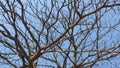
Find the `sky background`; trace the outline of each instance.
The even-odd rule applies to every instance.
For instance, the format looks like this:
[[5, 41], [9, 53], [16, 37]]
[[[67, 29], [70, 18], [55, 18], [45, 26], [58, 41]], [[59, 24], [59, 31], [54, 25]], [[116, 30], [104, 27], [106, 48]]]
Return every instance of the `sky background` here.
[[[114, 7], [116, 10], [110, 10], [110, 12], [106, 13], [102, 19], [101, 18], [101, 22], [100, 22], [103, 27], [109, 26], [108, 27], [113, 25], [118, 22], [120, 22], [120, 11], [118, 11], [117, 12], [117, 7]], [[106, 42], [107, 42], [108, 48], [110, 44], [111, 46], [112, 41], [114, 43], [112, 44], [113, 46], [115, 41], [116, 43], [118, 38], [119, 40], [120, 34], [119, 36], [120, 32], [120, 25], [117, 26], [119, 27], [113, 28], [115, 29], [111, 31], [107, 36], [102, 39]], [[101, 64], [93, 68], [116, 68], [114, 67], [118, 68], [115, 66], [119, 66], [120, 68], [120, 63], [119, 59], [120, 61], [120, 56], [117, 57], [112, 60], [102, 61], [101, 61], [96, 64]], [[35, 25], [35, 26], [40, 28], [37, 29], [42, 29], [39, 27], [41, 25], [36, 25], [40, 22], [38, 21], [37, 21], [33, 18], [30, 16], [27, 17], [29, 21], [36, 22], [32, 24]], [[96, 37], [96, 31], [94, 30], [91, 34], [88, 40], [87, 41], [88, 43], [92, 41], [90, 40], [93, 39], [93, 41]], [[61, 26], [60, 24], [58, 27], [58, 30], [61, 32], [65, 31], [64, 30]], [[88, 19], [87, 22], [92, 22], [94, 21], [94, 17], [90, 16], [92, 17]], [[43, 60], [39, 63], [46, 62], [43, 64], [49, 64], [51, 63], [42, 59]], [[61, 59], [63, 58], [58, 54], [59, 59], [58, 59], [60, 64], [63, 64], [59, 61], [63, 61]], [[10, 28], [10, 26], [5, 23], [4, 23], [8, 28], [12, 33], [12, 28]], [[73, 29], [76, 29], [73, 31], [77, 32], [80, 27], [78, 26], [77, 26]], [[3, 50], [3, 52], [8, 50], [9, 49], [4, 49], [4, 48], [0, 46], [0, 50]], [[18, 23], [20, 26], [21, 27], [24, 32], [25, 30], [22, 24], [19, 24], [20, 22], [18, 21], [19, 23]], [[51, 57], [53, 57], [53, 55], [50, 55], [53, 53], [50, 53], [46, 54], [46, 56]], [[66, 13], [64, 16], [67, 16], [67, 9], [66, 7], [62, 10], [66, 10], [65, 14]], [[105, 29], [101, 29], [102, 32], [100, 33], [104, 32], [103, 33], [107, 30], [107, 28]], [[85, 12], [86, 13], [87, 13], [93, 10], [93, 8], [91, 8], [91, 9]], [[70, 43], [66, 41], [65, 43], [64, 41], [64, 45], [66, 45]], [[5, 66], [6, 67], [2, 66], [4, 68], [9, 68], [6, 64]], [[46, 5], [49, 5], [50, 8], [50, 4], [51, 5], [49, 1], [48, 0], [48, 4]], [[45, 41], [44, 37], [41, 38], [43, 41], [44, 42]], [[28, 8], [28, 9], [32, 14], [32, 10]], [[86, 27], [82, 26], [82, 29], [86, 29]], [[2, 17], [1, 16], [0, 20], [4, 19]], [[111, 38], [113, 39], [109, 40], [111, 36], [113, 37]], [[63, 47], [65, 50], [67, 46], [64, 46], [66, 47]], [[19, 9], [17, 9], [17, 10], [19, 14]], [[54, 65], [56, 64], [52, 63], [50, 64]], [[85, 3], [87, 4], [87, 0], [84, 1], [86, 1]], [[40, 8], [39, 10], [43, 7], [38, 7]], [[105, 10], [101, 10], [101, 12], [103, 11]], [[56, 11], [54, 11], [55, 13], [56, 15]], [[72, 54], [71, 52], [71, 56], [73, 56]], [[103, 41], [98, 42], [100, 43]], [[85, 55], [84, 53], [83, 58]], [[60, 34], [56, 35], [59, 36], [59, 35]], [[44, 8], [43, 11], [45, 10]], [[42, 68], [44, 67], [39, 67]], [[34, 0], [36, 1], [38, 0]], [[39, 6], [41, 6], [40, 4]], [[45, 43], [43, 43], [41, 43], [43, 44]], [[119, 42], [118, 44], [120, 44]], [[39, 60], [41, 60], [40, 58]], [[84, 20], [83, 21], [84, 23]], [[104, 23], [101, 23], [102, 22]], [[13, 33], [14, 35], [14, 32]]]

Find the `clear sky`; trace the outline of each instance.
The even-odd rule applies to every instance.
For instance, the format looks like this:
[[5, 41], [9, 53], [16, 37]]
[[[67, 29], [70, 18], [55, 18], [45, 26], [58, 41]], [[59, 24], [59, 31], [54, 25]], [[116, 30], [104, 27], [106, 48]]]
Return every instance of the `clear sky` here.
[[[104, 15], [98, 23], [100, 23], [97, 25], [101, 25], [102, 29], [101, 27], [99, 34], [100, 36], [105, 33], [108, 29], [110, 27], [114, 25], [119, 22], [120, 22], [120, 11], [117, 11], [117, 7], [113, 8], [116, 10], [111, 10]], [[100, 40], [99, 41], [99, 46], [100, 44], [99, 48], [102, 49], [104, 47], [103, 43], [105, 42], [106, 44], [105, 46], [108, 48], [115, 45], [113, 44], [115, 43], [120, 44], [120, 42], [117, 42], [118, 39], [119, 41], [120, 34], [119, 36], [120, 32], [120, 24], [118, 24], [117, 27], [111, 29], [111, 30], [105, 37]], [[120, 61], [120, 56], [117, 57], [112, 60], [101, 61], [95, 64], [97, 65], [93, 67], [95, 68], [116, 68], [118, 67], [115, 66], [119, 66], [120, 68], [120, 63], [119, 59]], [[95, 15], [93, 14], [94, 15], [90, 15], [90, 17], [86, 17], [85, 19], [81, 20], [79, 24], [81, 24], [79, 27], [79, 25], [75, 27], [74, 28], [74, 35], [81, 30], [85, 30], [90, 27], [92, 26], [90, 25], [86, 26], [83, 24], [91, 24], [93, 23], [95, 19]], [[91, 32], [89, 36], [85, 42], [86, 44], [82, 43], [80, 47], [79, 48], [79, 49], [83, 48], [81, 46], [85, 45], [87, 45], [85, 46], [89, 45], [91, 46], [85, 48], [87, 49], [88, 49], [88, 50], [93, 47], [95, 47], [94, 44], [90, 44], [93, 43], [91, 42], [95, 40], [97, 36], [96, 31], [97, 33], [97, 29], [96, 29], [92, 31]], [[41, 29], [42, 27], [41, 25], [41, 21], [40, 21], [32, 16], [27, 14], [26, 16], [27, 16], [28, 23], [37, 27], [34, 28], [42, 30]], [[65, 29], [64, 30], [63, 26], [60, 21], [58, 22], [56, 23], [58, 24], [55, 24], [57, 28], [58, 32], [57, 33], [57, 30], [55, 34], [54, 29], [50, 30], [53, 32], [51, 36], [53, 35], [56, 39], [57, 38], [61, 35], [59, 34], [62, 33]], [[59, 18], [61, 18], [62, 19], [62, 22], [64, 22], [63, 20], [66, 20], [63, 18], [67, 18], [67, 16], [69, 16], [68, 8], [66, 7], [61, 10], [65, 11], [63, 15], [61, 13]], [[83, 37], [85, 33], [81, 33], [80, 36], [75, 35], [76, 43], [78, 44], [81, 40]], [[66, 39], [62, 45], [62, 47], [64, 50], [68, 49], [68, 48], [67, 44], [68, 45], [70, 44], [68, 40], [67, 42]], [[41, 61], [38, 63], [49, 64], [54, 65], [56, 64], [47, 61], [43, 59], [38, 59]], [[19, 20], [17, 22], [19, 27], [21, 28], [23, 32], [27, 32], [26, 31], [24, 27]], [[60, 53], [58, 53], [58, 57], [57, 61], [58, 60], [60, 64], [64, 64], [60, 62], [63, 61], [63, 58]], [[44, 6], [40, 5], [38, 5], [39, 11], [42, 9], [42, 11], [40, 12], [44, 11], [48, 12]], [[89, 8], [93, 6], [88, 6], [89, 10], [85, 9], [87, 10], [83, 13], [85, 14], [90, 12], [94, 10], [92, 9], [96, 9], [94, 8]], [[44, 55], [48, 57], [50, 58], [54, 58], [53, 53], [48, 53]], [[41, 44], [42, 47], [46, 41], [45, 37], [42, 36], [40, 40], [44, 42], [42, 43]], [[9, 30], [14, 33], [14, 32], [10, 25], [9, 25], [5, 23], [4, 23]], [[51, 13], [54, 15], [58, 14], [57, 13], [57, 9], [53, 9], [55, 10]], [[48, 21], [50, 25], [52, 23], [55, 21], [51, 19]], [[88, 55], [88, 53], [84, 53], [82, 56], [82, 58], [83, 58]], [[49, 0], [48, 1], [47, 6], [51, 7], [51, 4]], [[26, 9], [29, 10], [30, 13], [33, 13], [32, 9], [28, 8]], [[0, 24], [4, 24], [2, 23], [1, 23], [4, 19], [0, 16], [1, 17], [0, 20], [1, 21]], [[70, 62], [69, 64], [70, 60], [68, 60], [68, 65], [69, 63], [68, 67], [72, 65]], [[3, 53], [4, 52], [4, 49], [1, 47], [0, 46], [1, 53], [3, 49]], [[70, 57], [74, 58], [73, 57], [73, 53], [70, 53]], [[55, 5], [57, 5], [61, 6], [61, 3], [59, 2]], [[102, 14], [106, 9], [102, 9], [104, 10], [100, 10]], [[44, 13], [42, 16], [42, 13], [41, 13], [40, 17], [43, 17], [44, 20]], [[84, 2], [87, 6], [87, 0], [84, 0]], [[44, 33], [46, 34], [47, 30], [45, 28]], [[20, 13], [19, 10], [20, 9], [15, 9], [19, 12], [17, 13]], [[36, 34], [34, 31], [34, 35], [37, 35], [37, 31]], [[76, 16], [75, 19], [76, 17], [75, 21], [77, 19], [77, 15], [74, 16]], [[35, 5], [37, 4], [33, 3], [35, 7]], [[71, 20], [70, 23], [73, 23]], [[1, 26], [0, 29], [1, 30], [2, 30]], [[20, 41], [23, 42], [24, 44], [24, 41]], [[8, 49], [5, 50], [6, 52]], [[86, 62], [89, 61], [88, 59]], [[35, 31], [32, 29], [31, 29], [31, 30]], [[73, 49], [72, 47], [71, 50]], [[7, 66], [6, 64], [5, 67]], [[34, 0], [36, 1], [38, 0]], [[50, 42], [52, 42], [51, 40]], [[30, 44], [32, 44], [31, 42]], [[94, 59], [93, 57], [92, 59]], [[42, 66], [41, 68], [43, 68]], [[37, 39], [37, 36], [36, 37]]]

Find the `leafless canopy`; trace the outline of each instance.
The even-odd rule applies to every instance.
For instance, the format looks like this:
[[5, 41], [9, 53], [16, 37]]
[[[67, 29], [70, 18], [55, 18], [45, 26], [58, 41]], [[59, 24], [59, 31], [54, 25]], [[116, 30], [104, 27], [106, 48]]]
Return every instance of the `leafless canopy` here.
[[0, 62], [1, 66], [7, 67], [8, 66], [16, 68], [87, 68], [100, 67], [105, 66], [105, 62], [107, 62], [109, 66], [113, 66], [120, 67], [118, 64], [119, 62], [117, 61], [120, 54], [120, 21], [120, 1], [118, 0], [0, 0]]

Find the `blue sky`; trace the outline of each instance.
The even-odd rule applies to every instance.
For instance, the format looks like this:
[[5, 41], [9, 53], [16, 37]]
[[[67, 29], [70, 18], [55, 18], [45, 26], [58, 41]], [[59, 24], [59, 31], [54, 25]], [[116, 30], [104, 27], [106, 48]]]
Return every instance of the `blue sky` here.
[[[117, 7], [114, 7], [115, 10], [111, 10], [104, 15], [99, 22], [98, 26], [99, 25], [100, 25], [104, 28], [101, 28], [99, 34], [100, 36], [106, 32], [109, 28], [107, 27], [110, 27], [119, 22], [120, 18], [120, 11], [117, 11]], [[116, 41], [120, 41], [119, 39], [120, 35], [119, 36], [120, 32], [120, 24], [118, 24], [117, 27], [113, 28], [112, 29], [107, 35], [100, 40], [99, 41], [99, 46], [100, 44], [99, 48], [103, 48], [105, 46], [102, 44], [106, 43], [105, 47], [106, 46], [108, 48], [115, 45], [113, 44], [115, 43], [120, 44], [120, 43]], [[82, 30], [86, 30], [86, 29], [91, 27], [91, 25], [84, 26], [84, 24], [91, 24], [93, 23], [95, 19], [95, 15], [93, 14], [94, 15], [89, 15], [91, 16], [84, 18], [86, 19], [81, 20], [79, 24], [82, 24], [77, 26], [74, 29], [74, 35], [80, 32], [80, 28]], [[118, 56], [117, 59], [115, 59], [108, 61], [109, 60], [105, 61], [101, 61], [96, 64], [100, 64], [94, 68], [113, 68], [118, 65], [119, 66], [120, 68], [120, 62], [119, 60], [120, 56]], [[86, 41], [83, 42], [79, 48], [80, 49], [82, 49], [82, 46], [87, 45], [85, 46], [89, 46], [85, 48], [88, 49], [88, 50], [93, 47], [95, 47], [93, 43], [91, 42], [95, 40], [97, 35], [96, 36], [97, 29], [93, 29], [90, 33], [90, 35], [88, 36]], [[40, 20], [35, 18], [34, 19], [32, 15], [30, 15], [26, 14], [27, 20], [30, 24], [34, 25], [36, 29], [41, 30], [42, 27], [40, 26], [42, 25]], [[60, 21], [58, 22], [56, 22], [58, 23], [54, 25], [57, 27], [58, 33], [57, 30], [55, 34], [54, 29], [50, 29], [52, 30], [51, 36], [53, 35], [55, 40], [57, 38], [60, 36], [60, 32], [61, 33], [65, 30], [62, 25]], [[68, 10], [66, 6], [65, 8], [63, 8], [61, 12], [66, 11], [63, 15], [61, 14], [60, 14], [59, 18], [61, 18], [62, 23], [64, 23], [63, 19], [66, 18], [69, 17]], [[75, 36], [76, 42], [78, 44], [85, 34], [86, 32], [80, 34]], [[68, 49], [68, 45], [70, 45], [69, 41], [65, 40], [61, 47], [64, 49], [62, 50], [64, 50]], [[58, 60], [60, 64], [64, 64], [60, 62], [64, 61], [63, 60], [63, 56], [62, 58], [61, 53], [56, 54], [58, 55], [57, 61]], [[17, 23], [18, 21], [18, 25], [22, 30], [23, 32], [27, 32], [26, 31], [24, 27], [18, 19]], [[53, 53], [48, 53], [44, 55], [52, 59], [55, 58]], [[47, 64], [56, 65], [53, 63], [48, 62], [50, 61], [45, 61], [44, 59], [38, 59], [43, 61], [38, 62], [41, 63], [44, 61], [43, 65], [44, 64]], [[4, 23], [6, 27], [14, 34], [14, 31], [9, 24]], [[46, 43], [45, 38], [45, 36], [41, 36], [40, 38], [42, 42], [41, 45], [42, 46]], [[89, 8], [93, 6], [88, 6], [89, 10], [85, 9], [87, 10], [83, 13], [86, 14], [92, 11], [94, 11], [92, 10], [96, 8]], [[39, 5], [37, 6], [40, 6], [38, 10], [41, 11], [41, 10], [44, 11], [48, 12], [45, 7], [43, 10], [43, 6]], [[88, 53], [83, 53], [82, 58], [85, 58], [83, 57], [88, 56]], [[48, 21], [50, 25], [52, 23], [55, 21], [51, 19]], [[33, 28], [30, 29], [33, 30], [34, 34], [36, 37], [37, 39], [38, 35], [37, 37], [37, 33], [36, 31], [35, 33]], [[57, 9], [54, 9], [53, 14], [54, 15], [58, 14], [56, 13]], [[69, 68], [70, 65], [72, 65], [69, 59], [68, 61], [68, 65], [69, 63], [68, 68]], [[28, 8], [29, 12], [33, 14], [32, 9]], [[47, 6], [51, 7], [50, 1], [49, 0]], [[41, 14], [43, 13], [39, 14], [41, 18], [42, 17], [47, 17]], [[107, 9], [102, 9], [104, 10], [100, 10], [102, 15], [102, 13]], [[45, 29], [43, 33], [47, 34], [47, 30]], [[73, 53], [72, 54], [71, 52], [70, 57], [73, 58]], [[59, 1], [57, 5], [61, 6], [61, 4]], [[1, 47], [0, 46], [0, 50], [2, 49], [4, 53], [4, 50], [2, 47]], [[3, 18], [2, 17], [0, 18], [1, 22], [2, 22]], [[87, 0], [86, 0], [83, 2], [86, 3], [87, 6]], [[21, 37], [21, 42], [25, 43], [24, 42]], [[18, 8], [17, 11], [19, 13], [20, 13]], [[72, 23], [73, 23], [72, 21], [73, 19], [69, 22]], [[77, 18], [77, 15], [75, 15], [75, 18]], [[34, 6], [38, 4], [32, 3], [35, 4]], [[0, 30], [2, 30], [1, 28], [0, 26]], [[31, 43], [29, 44], [33, 44], [35, 43]], [[71, 50], [73, 49], [71, 46]], [[5, 51], [9, 50], [7, 49], [5, 50]], [[4, 24], [3, 23], [0, 23], [0, 24]], [[64, 17], [64, 18], [63, 17], [61, 16], [65, 16]], [[51, 39], [50, 42], [52, 42]], [[94, 57], [91, 58], [94, 59]], [[86, 63], [88, 61], [87, 59]], [[68, 35], [67, 33], [66, 36]], [[116, 64], [117, 64], [117, 65], [113, 65]], [[36, 1], [38, 0], [34, 0]], [[42, 0], [41, 2], [43, 2]], [[100, 14], [99, 12], [98, 14]]]

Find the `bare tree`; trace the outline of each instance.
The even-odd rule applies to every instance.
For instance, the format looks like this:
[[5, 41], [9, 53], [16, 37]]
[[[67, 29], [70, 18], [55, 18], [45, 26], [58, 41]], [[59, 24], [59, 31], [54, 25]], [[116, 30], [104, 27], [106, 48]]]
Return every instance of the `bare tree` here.
[[0, 0], [0, 64], [3, 66], [10, 66], [16, 68], [92, 68], [96, 67], [105, 66], [105, 65], [101, 63], [108, 62], [109, 62], [108, 67], [111, 61], [111, 65], [109, 66], [113, 66], [120, 67], [118, 64], [120, 62], [112, 63], [112, 61], [113, 61], [117, 59], [117, 61], [120, 54], [120, 21], [120, 1], [118, 0]]

